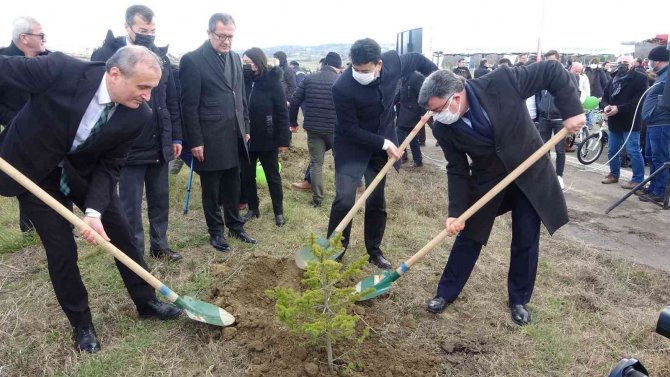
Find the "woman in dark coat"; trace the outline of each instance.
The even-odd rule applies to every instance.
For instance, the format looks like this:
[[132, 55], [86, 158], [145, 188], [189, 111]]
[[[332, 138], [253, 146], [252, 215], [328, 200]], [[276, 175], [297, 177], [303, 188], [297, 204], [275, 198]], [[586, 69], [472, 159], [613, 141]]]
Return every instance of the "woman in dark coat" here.
[[285, 222], [283, 214], [283, 194], [281, 180], [278, 165], [278, 153], [288, 151], [290, 133], [288, 123], [288, 114], [284, 89], [281, 83], [283, 72], [279, 67], [268, 67], [266, 56], [261, 49], [255, 47], [245, 51], [243, 58], [243, 67], [250, 122], [249, 159], [250, 163], [242, 169], [242, 189], [250, 210], [244, 215], [244, 221], [260, 216], [256, 179], [256, 164], [259, 159], [265, 174], [272, 201], [276, 225], [281, 227]]

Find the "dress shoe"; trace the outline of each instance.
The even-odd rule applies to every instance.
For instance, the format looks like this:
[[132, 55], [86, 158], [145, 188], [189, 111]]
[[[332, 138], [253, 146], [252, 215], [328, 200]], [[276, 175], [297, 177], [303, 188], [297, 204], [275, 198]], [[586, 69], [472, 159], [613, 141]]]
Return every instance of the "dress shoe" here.
[[638, 196], [646, 195], [650, 193], [648, 190], [648, 186], [647, 188], [642, 188], [635, 191], [634, 194]]
[[656, 202], [661, 203], [664, 201], [664, 197], [660, 196], [657, 196], [651, 193], [647, 193], [649, 194], [640, 195], [638, 200], [645, 202]]
[[432, 299], [431, 299], [427, 305], [427, 310], [432, 313], [439, 313], [443, 312], [448, 305], [448, 304], [444, 298], [437, 296]]
[[215, 236], [210, 236], [210, 242], [211, 246], [217, 250], [222, 251], [227, 251], [231, 250], [229, 245], [226, 241], [223, 235], [217, 235]]
[[73, 330], [73, 335], [75, 343], [75, 347], [81, 352], [96, 353], [102, 349], [98, 341], [95, 330], [92, 324], [91, 325], [74, 327]]
[[229, 233], [230, 236], [238, 239], [246, 243], [252, 244], [256, 244], [258, 240], [256, 240], [243, 230], [241, 231], [236, 231], [230, 230]]
[[305, 181], [300, 182], [296, 183], [292, 183], [291, 186], [294, 189], [304, 191], [311, 191], [311, 183], [305, 180]]
[[414, 162], [413, 165], [409, 166], [412, 168], [419, 168], [423, 167], [423, 163], [421, 162]]
[[382, 269], [390, 269], [392, 268], [392, 264], [380, 254], [369, 258], [369, 262]]
[[161, 320], [165, 320], [177, 318], [182, 314], [182, 310], [173, 304], [159, 301], [159, 300], [154, 298], [150, 300], [141, 306], [138, 306], [137, 308], [140, 318], [157, 318]]
[[150, 250], [150, 255], [155, 258], [164, 259], [171, 261], [178, 261], [182, 259], [182, 255], [177, 252], [176, 252], [169, 248], [165, 249], [157, 250]]
[[283, 214], [277, 214], [279, 215], [275, 215], [275, 221], [277, 226], [280, 227], [284, 225], [285, 225], [286, 222], [284, 217]]
[[311, 207], [315, 208], [320, 207], [322, 206], [322, 202], [318, 200], [312, 199], [309, 203]]
[[611, 174], [609, 174], [600, 182], [603, 184], [610, 184], [617, 183], [619, 179]]
[[246, 223], [254, 217], [258, 218], [260, 217], [260, 213], [258, 209], [249, 209], [246, 214], [245, 213], [242, 217], [242, 221]]
[[527, 305], [523, 305], [518, 304], [514, 305], [510, 305], [511, 316], [513, 321], [517, 324], [521, 326], [529, 324], [531, 321], [531, 315], [526, 306]]

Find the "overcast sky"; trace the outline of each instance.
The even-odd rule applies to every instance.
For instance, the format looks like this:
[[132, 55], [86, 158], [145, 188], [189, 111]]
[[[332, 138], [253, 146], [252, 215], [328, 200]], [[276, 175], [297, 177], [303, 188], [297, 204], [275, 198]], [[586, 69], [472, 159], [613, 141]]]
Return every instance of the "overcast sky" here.
[[[395, 43], [396, 33], [410, 28], [427, 27], [423, 44], [445, 51], [502, 46], [535, 52], [538, 35], [542, 34], [542, 50], [554, 48], [621, 49], [620, 42], [644, 40], [658, 34], [670, 32], [670, 1], [658, 0], [654, 2], [612, 2], [590, 1], [581, 2], [547, 1], [538, 0], [418, 1], [358, 1], [347, 0], [325, 1], [211, 1], [200, 0], [170, 1], [146, 0], [138, 3], [151, 7], [156, 15], [157, 45], [170, 44], [170, 52], [183, 53], [195, 49], [205, 40], [208, 17], [215, 12], [229, 12], [236, 20], [237, 32], [233, 47], [237, 50], [254, 46], [265, 47], [280, 45], [313, 45], [331, 43], [350, 43], [364, 37], [371, 37], [382, 43]], [[125, 9], [136, 1], [52, 0], [2, 1], [0, 16], [0, 47], [9, 44], [11, 37], [11, 21], [17, 16], [28, 15], [39, 19], [47, 36], [48, 47], [53, 50], [76, 51], [99, 46], [109, 28], [117, 35], [122, 35]]]

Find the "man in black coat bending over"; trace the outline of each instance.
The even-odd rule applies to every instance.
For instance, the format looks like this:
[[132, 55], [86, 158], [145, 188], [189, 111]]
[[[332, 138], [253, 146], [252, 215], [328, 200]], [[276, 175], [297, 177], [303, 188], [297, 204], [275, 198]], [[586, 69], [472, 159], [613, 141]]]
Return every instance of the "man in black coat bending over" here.
[[[414, 71], [419, 71], [427, 76], [438, 67], [421, 54], [413, 53], [400, 56], [394, 51], [389, 51], [382, 54], [378, 43], [369, 38], [356, 41], [350, 51], [352, 66], [346, 69], [335, 82], [332, 89], [337, 121], [335, 126], [334, 151], [336, 178], [336, 196], [331, 208], [328, 230], [329, 236], [352, 207], [355, 201], [357, 186], [363, 176], [369, 185], [386, 163], [388, 158], [400, 159], [402, 152], [397, 147], [397, 137], [393, 124], [395, 98], [400, 80]], [[365, 238], [365, 245], [369, 255], [369, 261], [380, 268], [391, 269], [391, 263], [385, 259], [380, 248], [386, 224], [386, 211], [384, 193], [385, 180], [384, 178], [366, 201], [364, 230]], [[351, 227], [350, 223], [343, 232], [343, 246], [347, 249]]]
[[[160, 59], [144, 47], [132, 46], [121, 49], [105, 63], [83, 61], [58, 53], [28, 59], [21, 57], [0, 57], [0, 86], [30, 92], [30, 100], [14, 119], [10, 128], [0, 134], [0, 156], [19, 170], [62, 204], [69, 198], [85, 213], [84, 221], [105, 239], [109, 240], [130, 258], [145, 268], [146, 264], [135, 243], [127, 221], [121, 209], [116, 189], [121, 169], [131, 146], [151, 117], [151, 110], [146, 104], [161, 75]], [[0, 172], [0, 195], [17, 197], [33, 223], [46, 251], [49, 273], [57, 299], [74, 329], [75, 345], [82, 351], [97, 352], [100, 348], [93, 326], [86, 289], [82, 281], [77, 264], [77, 247], [68, 221], [6, 175]], [[151, 286], [117, 260], [117, 266], [126, 287], [141, 317], [173, 318], [182, 313], [175, 305], [158, 301]], [[89, 243], [96, 244], [95, 238], [87, 229], [81, 234]]]
[[540, 223], [544, 224], [551, 235], [568, 221], [567, 207], [550, 159], [545, 155], [510, 185], [476, 213], [464, 224], [455, 219], [544, 144], [526, 110], [525, 99], [546, 88], [553, 95], [565, 127], [572, 132], [579, 130], [586, 121], [576, 88], [571, 84], [570, 74], [557, 61], [545, 61], [540, 63], [511, 68], [500, 68], [480, 78], [466, 81], [449, 71], [439, 71], [426, 78], [419, 96], [419, 104], [435, 112], [433, 132], [441, 147], [448, 162], [447, 167], [449, 207], [446, 229], [449, 235], [457, 235], [435, 296], [428, 304], [428, 311], [439, 313], [460, 294], [478, 258], [482, 246], [486, 244], [496, 216], [511, 210], [512, 222], [511, 261], [508, 277], [509, 304], [513, 321], [521, 326], [530, 323], [531, 317], [526, 306], [532, 295], [537, 269], [539, 247]]
[[166, 55], [166, 49], [157, 48], [153, 43], [156, 30], [153, 11], [144, 5], [133, 5], [127, 9], [125, 15], [127, 36], [114, 38], [110, 29], [102, 47], [94, 51], [91, 57], [92, 61], [106, 61], [121, 47], [129, 45], [140, 45], [149, 49], [162, 59], [162, 74], [158, 86], [153, 89], [149, 105], [153, 111], [152, 120], [142, 132], [131, 148], [127, 161], [121, 173], [119, 185], [119, 195], [139, 249], [144, 253], [144, 232], [142, 216], [142, 200], [145, 187], [148, 213], [151, 256], [176, 261], [182, 258], [180, 254], [169, 248], [167, 237], [169, 206], [168, 162], [180, 156], [182, 145], [182, 134], [179, 101], [169, 60]]
[[[230, 248], [224, 237], [224, 220], [231, 236], [252, 244], [257, 241], [244, 231], [244, 222], [240, 216], [238, 207], [241, 189], [240, 166], [240, 157], [248, 164], [247, 142], [249, 138], [249, 118], [245, 92], [241, 60], [238, 54], [231, 50], [236, 27], [233, 17], [227, 14], [217, 13], [210, 17], [207, 34], [209, 38], [201, 47], [183, 56], [180, 62], [181, 99], [183, 123], [194, 160], [194, 169], [200, 176], [202, 191], [202, 203], [212, 247], [220, 251], [228, 251]], [[224, 216], [222, 220], [220, 208], [223, 204]]]

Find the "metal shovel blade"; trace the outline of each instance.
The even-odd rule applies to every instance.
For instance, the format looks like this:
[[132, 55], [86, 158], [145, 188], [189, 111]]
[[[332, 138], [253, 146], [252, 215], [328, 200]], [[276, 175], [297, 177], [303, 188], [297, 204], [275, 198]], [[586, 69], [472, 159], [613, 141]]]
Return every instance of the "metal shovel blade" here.
[[[312, 253], [310, 245], [303, 245], [295, 254], [294, 258], [296, 263], [297, 267], [303, 270], [307, 269], [307, 264], [311, 261], [316, 261], [317, 257]], [[327, 249], [331, 248], [330, 241], [323, 237], [319, 237], [316, 241], [323, 249]], [[341, 257], [344, 253], [344, 248], [342, 251], [331, 256], [328, 259], [335, 260]]]
[[[382, 295], [388, 292], [393, 282], [397, 280], [401, 275], [396, 271], [388, 272], [390, 271], [385, 271], [380, 274], [371, 275], [358, 282], [355, 288], [357, 293], [366, 293], [361, 297], [360, 301], [365, 301]], [[364, 292], [368, 291], [368, 293]]]
[[181, 296], [173, 303], [178, 307], [184, 310], [184, 311], [190, 319], [209, 324], [224, 327], [234, 324], [235, 319], [231, 314], [220, 308], [212, 304], [201, 301], [188, 296]]

